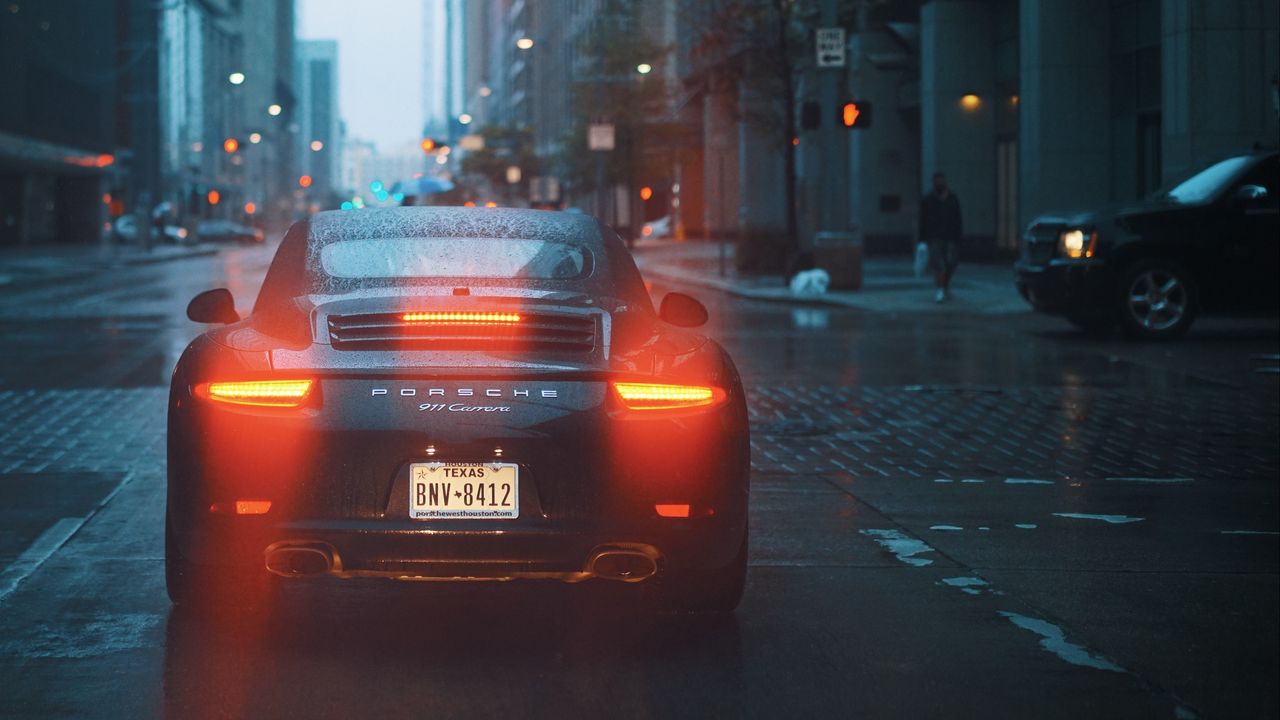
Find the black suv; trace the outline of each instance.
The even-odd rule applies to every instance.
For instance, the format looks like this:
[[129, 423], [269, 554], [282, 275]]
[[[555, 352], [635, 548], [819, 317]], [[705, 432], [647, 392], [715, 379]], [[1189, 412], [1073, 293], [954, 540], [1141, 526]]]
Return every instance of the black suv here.
[[1199, 312], [1275, 312], [1280, 304], [1280, 156], [1275, 151], [1227, 158], [1137, 204], [1088, 212], [1039, 216], [1025, 232], [1017, 269], [1017, 288], [1037, 311], [1063, 316], [1084, 330], [1101, 331], [1119, 323], [1128, 334], [1142, 338], [1174, 338], [1185, 332]]

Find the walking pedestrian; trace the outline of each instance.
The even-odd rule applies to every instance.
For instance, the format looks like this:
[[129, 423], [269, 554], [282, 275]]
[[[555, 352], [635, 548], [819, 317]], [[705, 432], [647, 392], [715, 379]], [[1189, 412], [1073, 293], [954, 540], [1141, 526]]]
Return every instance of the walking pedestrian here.
[[948, 187], [945, 176], [942, 172], [935, 172], [932, 178], [932, 191], [926, 194], [921, 202], [919, 233], [920, 240], [929, 246], [929, 265], [933, 272], [936, 286], [935, 302], [941, 303], [950, 297], [950, 282], [958, 263], [958, 253], [962, 232], [961, 210], [958, 200]]

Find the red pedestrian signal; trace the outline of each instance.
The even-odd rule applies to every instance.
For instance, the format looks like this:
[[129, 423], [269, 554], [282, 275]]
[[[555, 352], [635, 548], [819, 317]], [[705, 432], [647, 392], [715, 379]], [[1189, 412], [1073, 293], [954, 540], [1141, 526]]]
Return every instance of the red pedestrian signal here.
[[871, 103], [864, 100], [854, 100], [843, 103], [838, 106], [839, 114], [838, 121], [841, 127], [851, 129], [864, 129], [870, 126], [871, 118]]

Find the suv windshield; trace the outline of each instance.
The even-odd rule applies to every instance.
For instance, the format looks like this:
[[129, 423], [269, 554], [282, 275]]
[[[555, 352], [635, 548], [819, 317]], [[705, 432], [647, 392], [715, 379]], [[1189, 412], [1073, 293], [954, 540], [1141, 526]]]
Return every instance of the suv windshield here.
[[1157, 192], [1155, 196], [1157, 199], [1184, 204], [1191, 204], [1204, 202], [1210, 199], [1239, 176], [1249, 164], [1251, 158], [1247, 156], [1239, 156], [1226, 159], [1198, 172], [1169, 189]]

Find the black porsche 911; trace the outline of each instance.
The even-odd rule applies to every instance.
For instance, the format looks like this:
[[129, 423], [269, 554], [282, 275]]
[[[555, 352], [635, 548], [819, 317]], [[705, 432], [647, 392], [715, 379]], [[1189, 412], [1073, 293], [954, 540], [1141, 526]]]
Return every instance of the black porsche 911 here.
[[743, 391], [734, 364], [720, 345], [688, 329], [706, 322], [706, 309], [690, 296], [668, 293], [657, 312], [627, 250], [615, 234], [588, 216], [527, 210], [410, 207], [321, 213], [294, 225], [281, 242], [251, 313], [241, 320], [226, 289], [202, 292], [187, 307], [192, 321], [223, 324], [192, 341], [173, 373], [169, 406], [165, 581], [174, 603], [235, 602], [257, 587], [315, 575], [344, 579], [621, 581], [668, 607], [696, 611], [732, 611], [741, 597], [746, 570], [749, 438]]

